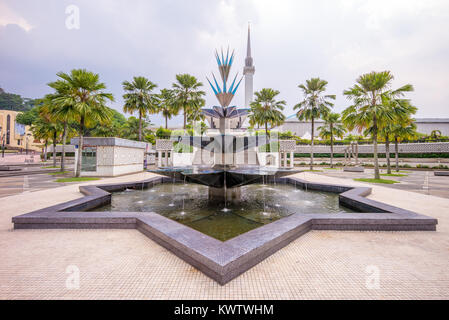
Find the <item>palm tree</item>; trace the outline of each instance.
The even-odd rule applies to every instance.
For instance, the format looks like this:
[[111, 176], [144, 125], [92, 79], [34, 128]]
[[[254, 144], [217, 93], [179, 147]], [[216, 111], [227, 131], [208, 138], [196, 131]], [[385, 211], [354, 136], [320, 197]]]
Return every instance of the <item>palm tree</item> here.
[[169, 119], [173, 118], [171, 117], [177, 115], [179, 111], [176, 107], [174, 103], [174, 94], [173, 90], [167, 89], [162, 89], [159, 95], [157, 95], [158, 103], [158, 110], [161, 112], [165, 119], [165, 129], [168, 129], [168, 119]]
[[56, 121], [52, 117], [52, 115], [49, 111], [51, 107], [51, 100], [48, 95], [46, 97], [40, 100], [41, 104], [39, 107], [38, 118], [34, 122], [32, 128], [33, 133], [35, 133], [39, 136], [45, 138], [47, 146], [48, 140], [52, 139], [53, 151], [53, 166], [56, 167], [56, 147], [61, 130], [62, 129], [60, 123]]
[[[48, 141], [52, 139], [53, 135], [51, 128], [50, 123], [43, 118], [39, 116], [39, 111], [37, 116], [38, 117], [34, 120], [31, 126], [31, 130], [35, 138], [40, 140], [44, 140], [44, 162], [48, 161], [47, 160], [47, 153]], [[40, 109], [40, 106], [37, 108]]]
[[[382, 131], [385, 138], [385, 142], [387, 166], [387, 174], [391, 174], [390, 151], [390, 140], [394, 137], [393, 132], [398, 126], [406, 125], [410, 125], [411, 121], [411, 116], [417, 112], [417, 108], [412, 105], [409, 99], [405, 99], [401, 96], [403, 96], [404, 92], [413, 91], [413, 87], [410, 85], [404, 87], [399, 91], [395, 90], [391, 90], [385, 93], [383, 100], [384, 105], [389, 109], [388, 114], [393, 114], [393, 119], [386, 117], [382, 123], [385, 127]], [[398, 162], [398, 156], [395, 161]], [[397, 143], [395, 147], [397, 150]], [[396, 149], [396, 156], [398, 155]]]
[[65, 172], [65, 148], [67, 136], [69, 130], [68, 126], [70, 122], [76, 121], [78, 117], [78, 112], [73, 104], [66, 104], [64, 97], [69, 94], [70, 86], [66, 81], [61, 80], [57, 80], [57, 81], [49, 83], [48, 86], [54, 89], [56, 93], [47, 95], [47, 98], [49, 102], [45, 107], [47, 108], [47, 112], [51, 115], [53, 121], [62, 123], [63, 128], [62, 135], [61, 165], [61, 172]]
[[138, 119], [131, 115], [123, 125], [121, 131], [121, 136], [124, 138], [131, 140], [138, 140], [139, 134], [139, 130], [142, 130], [142, 133], [147, 134], [148, 132], [148, 127], [150, 126], [150, 122], [149, 122], [146, 117], [142, 122]]
[[391, 109], [391, 103], [395, 104], [395, 108], [403, 109], [403, 105], [399, 102], [404, 93], [409, 91], [413, 91], [413, 87], [408, 84], [396, 90], [389, 90], [394, 77], [388, 70], [381, 72], [373, 72], [360, 76], [356, 81], [357, 83], [351, 88], [343, 92], [349, 100], [352, 100], [354, 104], [343, 111], [343, 121], [350, 130], [357, 128], [361, 131], [366, 128], [365, 132], [371, 135], [373, 141], [374, 165], [374, 179], [380, 179], [378, 156], [378, 141], [379, 129], [382, 123], [394, 122], [400, 112], [406, 115], [405, 111]]
[[132, 113], [137, 111], [139, 115], [139, 141], [142, 141], [142, 118], [145, 118], [148, 113], [152, 114], [157, 112], [157, 106], [155, 96], [150, 92], [158, 86], [153, 83], [145, 77], [134, 77], [132, 82], [125, 81], [122, 83], [124, 91], [128, 92], [124, 94], [123, 97], [125, 101], [124, 110], [126, 112]]
[[176, 77], [177, 82], [172, 84], [173, 90], [174, 98], [173, 102], [174, 106], [177, 110], [183, 110], [184, 122], [184, 130], [186, 129], [188, 116], [192, 113], [198, 113], [198, 109], [205, 104], [205, 100], [202, 98], [205, 94], [205, 92], [199, 89], [204, 85], [195, 78], [195, 77], [188, 74], [177, 74]]
[[413, 139], [417, 134], [417, 130], [416, 132], [417, 127], [412, 118], [404, 118], [392, 126], [391, 131], [392, 136], [393, 134], [395, 149], [395, 166], [396, 172], [399, 172], [399, 146], [398, 148], [399, 141]]
[[265, 129], [265, 133], [268, 138], [268, 125], [269, 123], [271, 128], [281, 125], [285, 120], [285, 116], [282, 112], [286, 103], [284, 100], [276, 101], [276, 97], [280, 92], [276, 90], [269, 88], [264, 88], [258, 92], [255, 92], [255, 99], [250, 105], [251, 110], [250, 121], [253, 124], [264, 125]]
[[306, 80], [306, 84], [300, 84], [298, 87], [303, 91], [304, 97], [303, 101], [294, 106], [294, 110], [298, 109], [297, 116], [298, 120], [306, 120], [311, 121], [311, 156], [310, 169], [313, 170], [313, 166], [314, 156], [313, 152], [314, 140], [314, 124], [315, 119], [319, 119], [325, 117], [330, 112], [330, 108], [334, 106], [329, 100], [336, 100], [336, 95], [324, 95], [328, 82], [319, 78], [311, 78], [310, 80]]
[[107, 100], [114, 101], [113, 94], [102, 91], [106, 88], [105, 84], [99, 81], [99, 75], [83, 69], [74, 69], [69, 74], [61, 72], [56, 75], [66, 82], [68, 88], [66, 92], [53, 100], [57, 105], [72, 106], [74, 114], [76, 115], [76, 121], [79, 122], [79, 146], [77, 158], [76, 177], [79, 177], [81, 172], [83, 145], [83, 140], [85, 133], [86, 127], [90, 127], [100, 123], [110, 121], [111, 114], [111, 110], [105, 105]]
[[331, 156], [330, 159], [330, 167], [333, 168], [333, 160], [334, 148], [333, 150], [334, 137], [344, 138], [343, 137], [346, 131], [340, 119], [340, 115], [337, 113], [330, 113], [324, 117], [324, 121], [325, 121], [324, 125], [318, 128], [320, 137], [324, 139], [330, 139]]

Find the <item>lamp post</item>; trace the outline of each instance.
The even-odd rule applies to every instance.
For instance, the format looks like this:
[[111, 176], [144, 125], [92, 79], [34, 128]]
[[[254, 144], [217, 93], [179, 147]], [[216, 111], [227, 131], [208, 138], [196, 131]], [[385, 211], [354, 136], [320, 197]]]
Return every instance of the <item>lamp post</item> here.
[[2, 126], [0, 126], [0, 142], [2, 145], [2, 158], [4, 158], [4, 135], [2, 131]]
[[26, 135], [26, 155], [28, 155], [29, 143], [29, 138], [31, 135], [32, 134], [28, 133]]

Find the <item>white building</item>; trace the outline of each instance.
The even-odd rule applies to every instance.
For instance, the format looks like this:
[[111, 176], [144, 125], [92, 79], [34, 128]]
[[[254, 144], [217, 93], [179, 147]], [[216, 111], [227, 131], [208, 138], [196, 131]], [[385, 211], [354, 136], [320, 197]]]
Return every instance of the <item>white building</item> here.
[[[415, 122], [417, 126], [417, 132], [425, 134], [430, 134], [434, 130], [440, 130], [443, 136], [449, 136], [449, 118], [443, 118], [439, 119], [435, 118], [417, 118]], [[311, 123], [308, 121], [299, 121], [296, 117], [296, 115], [290, 115], [286, 120], [283, 125], [275, 128], [281, 132], [291, 131], [295, 135], [307, 139], [311, 139]], [[324, 124], [324, 120], [315, 120], [315, 130], [314, 134], [317, 138], [319, 133], [318, 128]], [[357, 131], [353, 130], [350, 134], [357, 135], [361, 134]]]

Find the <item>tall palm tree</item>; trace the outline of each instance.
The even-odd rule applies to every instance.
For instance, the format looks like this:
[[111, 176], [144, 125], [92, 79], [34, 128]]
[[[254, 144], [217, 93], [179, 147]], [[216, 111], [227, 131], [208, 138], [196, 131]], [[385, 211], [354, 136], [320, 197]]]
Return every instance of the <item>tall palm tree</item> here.
[[146, 117], [148, 113], [152, 114], [157, 112], [157, 104], [154, 95], [150, 92], [158, 86], [153, 83], [145, 77], [134, 77], [132, 82], [124, 81], [122, 84], [123, 88], [126, 92], [123, 96], [125, 101], [124, 110], [126, 112], [132, 113], [137, 111], [139, 116], [139, 141], [142, 141], [142, 119]]
[[268, 138], [268, 124], [271, 128], [280, 125], [285, 121], [285, 116], [282, 112], [286, 103], [284, 100], [277, 101], [276, 97], [280, 92], [276, 90], [269, 88], [264, 88], [259, 91], [254, 93], [255, 99], [250, 105], [251, 111], [250, 118], [250, 122], [253, 124], [264, 125], [265, 129], [265, 133]]
[[[391, 83], [394, 78], [390, 71], [377, 72], [373, 72], [360, 76], [356, 81], [357, 83], [349, 89], [344, 91], [344, 94], [348, 99], [353, 101], [353, 104], [343, 111], [343, 121], [350, 130], [357, 128], [361, 131], [365, 128], [365, 132], [370, 134], [373, 140], [374, 166], [374, 179], [380, 179], [378, 156], [378, 137], [381, 124], [396, 120], [398, 115], [401, 110], [392, 110], [390, 100], [395, 100], [399, 101], [405, 92], [413, 91], [413, 87], [408, 84], [396, 90], [390, 90]], [[402, 103], [396, 103], [395, 108], [403, 108]], [[407, 113], [403, 110], [403, 114]]]
[[194, 113], [198, 113], [198, 109], [205, 104], [205, 100], [202, 98], [205, 94], [205, 92], [199, 89], [204, 85], [196, 79], [197, 78], [188, 74], [177, 74], [176, 77], [177, 82], [173, 83], [172, 88], [173, 86], [174, 101], [173, 99], [174, 107], [178, 110], [183, 110], [184, 124], [183, 128], [186, 129], [188, 115]]
[[414, 119], [406, 117], [402, 119], [395, 124], [391, 128], [391, 133], [393, 137], [394, 141], [395, 151], [395, 166], [396, 172], [399, 172], [399, 146], [398, 148], [399, 141], [413, 139], [417, 134], [417, 130], [416, 132], [417, 127], [415, 123], [414, 124]]
[[68, 88], [66, 92], [53, 100], [57, 105], [72, 106], [76, 115], [76, 119], [79, 124], [79, 146], [77, 158], [76, 177], [79, 177], [81, 172], [83, 144], [83, 140], [85, 133], [86, 127], [90, 127], [100, 123], [110, 121], [111, 115], [111, 110], [106, 105], [106, 101], [114, 101], [113, 94], [104, 92], [106, 88], [105, 84], [99, 81], [99, 75], [83, 69], [75, 69], [68, 73], [61, 72], [56, 75], [67, 83]]
[[171, 119], [173, 115], [174, 116], [178, 114], [179, 110], [176, 106], [174, 102], [174, 94], [173, 90], [167, 89], [162, 89], [158, 95], [157, 96], [158, 104], [158, 108], [159, 112], [161, 112], [165, 119], [165, 129], [168, 129], [168, 119]]
[[330, 159], [330, 167], [333, 168], [333, 157], [334, 151], [333, 147], [334, 141], [334, 137], [344, 138], [343, 137], [346, 131], [342, 123], [341, 124], [340, 114], [336, 113], [328, 113], [324, 118], [324, 125], [318, 128], [320, 137], [324, 139], [330, 139], [331, 156]]
[[65, 172], [65, 147], [68, 133], [69, 129], [69, 123], [78, 120], [78, 112], [73, 104], [66, 104], [64, 97], [70, 93], [69, 91], [71, 88], [67, 81], [60, 80], [56, 80], [58, 81], [48, 83], [48, 86], [54, 89], [55, 93], [46, 96], [49, 102], [49, 103], [43, 107], [47, 108], [47, 112], [51, 115], [53, 121], [58, 121], [56, 122], [62, 123], [62, 139], [61, 162], [61, 167], [60, 165], [61, 172]]
[[330, 111], [330, 109], [335, 105], [329, 100], [336, 100], [336, 95], [324, 95], [328, 82], [319, 78], [311, 78], [310, 80], [306, 80], [306, 84], [301, 84], [298, 86], [303, 92], [304, 96], [304, 100], [294, 106], [294, 110], [298, 110], [297, 117], [300, 120], [304, 120], [311, 121], [311, 154], [310, 169], [313, 170], [314, 154], [313, 155], [314, 139], [314, 133], [315, 119], [319, 119], [325, 117]]

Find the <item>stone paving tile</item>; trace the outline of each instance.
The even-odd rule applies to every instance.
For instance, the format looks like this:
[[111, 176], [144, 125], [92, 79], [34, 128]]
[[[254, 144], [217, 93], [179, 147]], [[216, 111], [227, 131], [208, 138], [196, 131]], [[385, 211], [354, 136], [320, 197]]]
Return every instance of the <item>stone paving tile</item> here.
[[[48, 191], [40, 191], [3, 198], [0, 213], [0, 299], [238, 299], [449, 299], [449, 200], [382, 187], [375, 187], [371, 198], [406, 207], [439, 218], [438, 232], [362, 232], [312, 231], [298, 239], [226, 285], [221, 286], [137, 231], [131, 230], [13, 230], [10, 217], [55, 203], [81, 197], [76, 186], [72, 185], [51, 190], [51, 198]], [[80, 269], [80, 287], [77, 291], [65, 288], [68, 275], [65, 269], [72, 264]], [[369, 289], [366, 286], [369, 265], [379, 269], [379, 289]], [[342, 179], [302, 173], [300, 178], [331, 183]], [[101, 183], [141, 179], [149, 176], [142, 174], [105, 180]]]

